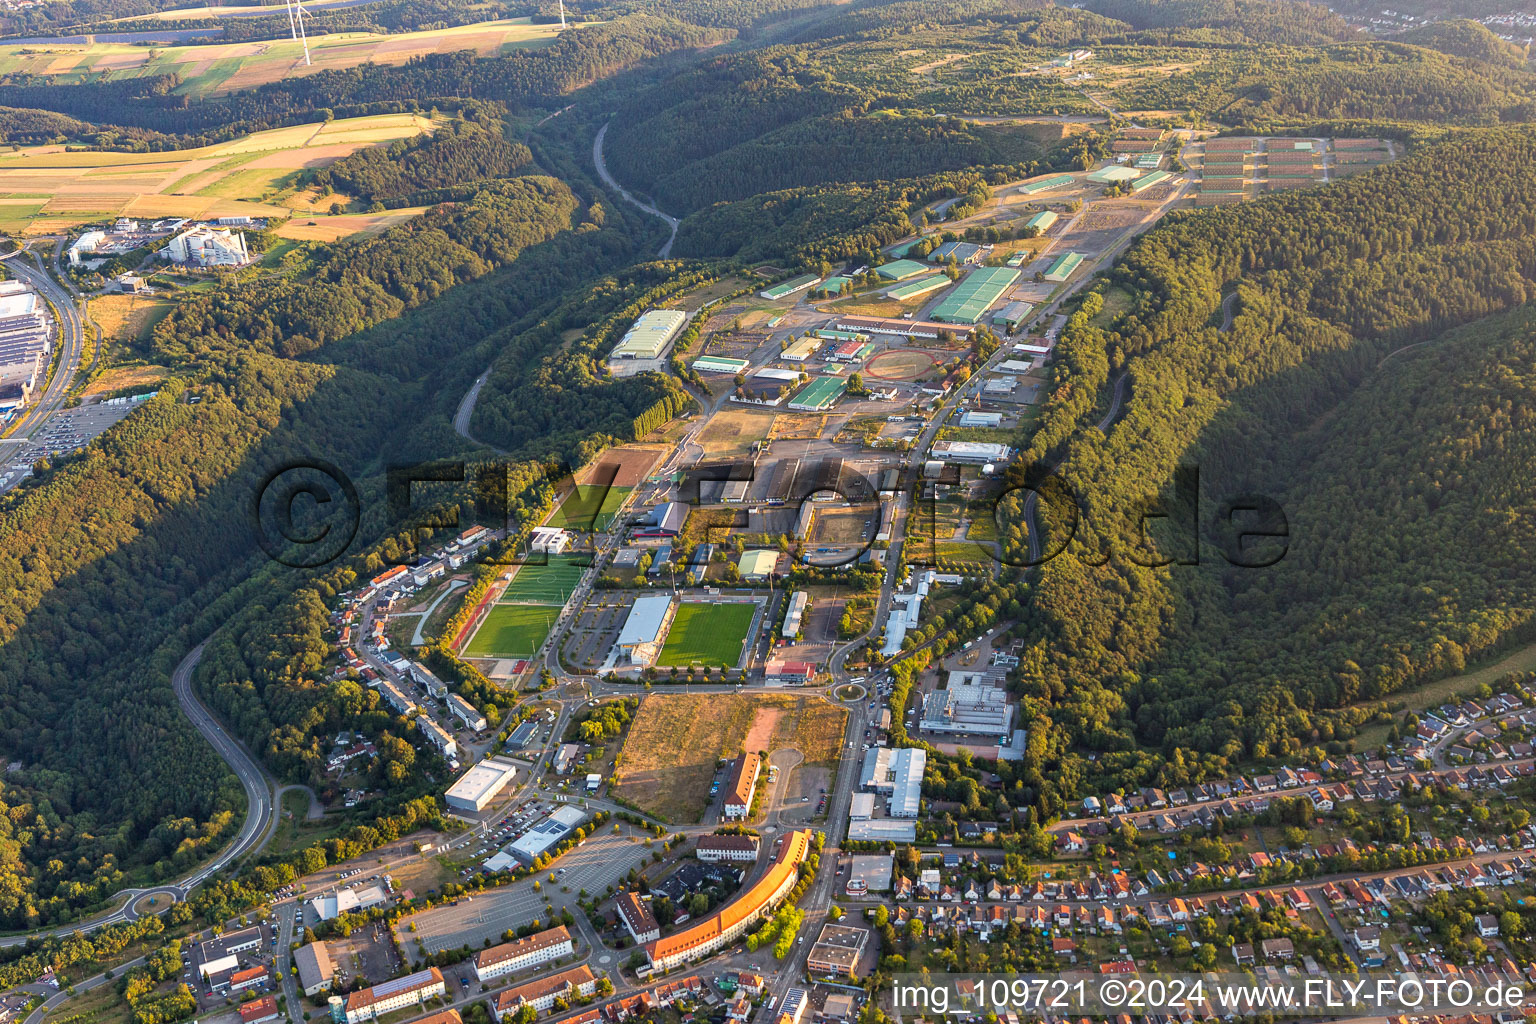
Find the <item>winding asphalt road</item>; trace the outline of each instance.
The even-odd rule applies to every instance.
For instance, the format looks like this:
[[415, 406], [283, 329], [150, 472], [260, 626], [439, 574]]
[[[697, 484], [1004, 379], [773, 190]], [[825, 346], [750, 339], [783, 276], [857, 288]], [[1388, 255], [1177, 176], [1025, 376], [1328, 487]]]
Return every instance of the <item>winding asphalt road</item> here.
[[60, 330], [58, 341], [61, 352], [58, 363], [41, 396], [21, 418], [10, 436], [13, 440], [28, 438], [61, 408], [78, 371], [83, 350], [84, 327], [81, 313], [72, 296], [42, 268], [35, 253], [29, 250], [20, 250], [5, 258], [7, 270], [17, 279], [29, 285], [53, 305]]
[[606, 166], [603, 154], [603, 146], [608, 125], [606, 122], [596, 134], [593, 146], [593, 162], [601, 180], [608, 187], [619, 193], [627, 202], [639, 209], [666, 222], [670, 229], [669, 237], [657, 252], [657, 257], [663, 259], [669, 256], [676, 236], [680, 220], [636, 198], [615, 180]]

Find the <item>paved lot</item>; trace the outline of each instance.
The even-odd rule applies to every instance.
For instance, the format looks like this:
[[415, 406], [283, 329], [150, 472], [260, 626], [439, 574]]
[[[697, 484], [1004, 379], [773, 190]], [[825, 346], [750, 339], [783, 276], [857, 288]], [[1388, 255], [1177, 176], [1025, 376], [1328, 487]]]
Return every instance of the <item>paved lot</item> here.
[[49, 418], [45, 426], [27, 442], [9, 441], [0, 444], [0, 492], [9, 489], [23, 478], [23, 471], [42, 459], [67, 453], [82, 447], [128, 415], [137, 406], [125, 405], [93, 405], [61, 410]]
[[[535, 890], [531, 879], [458, 901], [458, 906], [442, 906], [406, 919], [400, 933], [406, 949], [414, 955], [419, 940], [429, 953], [467, 945], [479, 949], [487, 938], [499, 943], [502, 934], [535, 920], [549, 921], [551, 905], [556, 914], [569, 904], [572, 908], [582, 888], [589, 893], [601, 893], [650, 856], [650, 848], [632, 839], [636, 834], [625, 824], [621, 833], [613, 833], [609, 827], [554, 863], [551, 870], [566, 869], [556, 883], [549, 883], [547, 872], [538, 876], [543, 891]], [[414, 933], [403, 927], [406, 922], [416, 924]]]

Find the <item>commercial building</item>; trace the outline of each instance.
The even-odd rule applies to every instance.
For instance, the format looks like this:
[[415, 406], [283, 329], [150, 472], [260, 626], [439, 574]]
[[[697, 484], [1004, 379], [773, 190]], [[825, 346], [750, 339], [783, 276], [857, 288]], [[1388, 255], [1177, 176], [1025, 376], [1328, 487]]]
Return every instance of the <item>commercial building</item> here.
[[227, 982], [228, 992], [232, 995], [261, 986], [269, 980], [269, 973], [267, 968], [264, 964], [234, 971], [229, 976]]
[[818, 667], [814, 663], [798, 660], [770, 659], [765, 666], [765, 682], [770, 685], [809, 685], [814, 681]]
[[928, 259], [934, 264], [946, 264], [952, 259], [958, 264], [962, 266], [980, 262], [986, 252], [980, 245], [964, 241], [951, 241], [936, 247], [929, 255]]
[[995, 429], [1000, 426], [1002, 417], [1000, 413], [992, 412], [965, 411], [960, 417], [959, 422], [960, 427], [991, 428]]
[[681, 531], [687, 519], [689, 508], [685, 503], [673, 501], [659, 504], [650, 509], [647, 522], [633, 531], [632, 537], [640, 538], [668, 538], [677, 536]]
[[201, 267], [226, 266], [240, 266], [249, 262], [250, 258], [243, 233], [225, 228], [198, 226], [175, 236], [167, 245], [164, 251], [168, 259], [177, 264]]
[[660, 926], [647, 901], [633, 891], [626, 890], [620, 892], [616, 899], [616, 907], [619, 917], [635, 943], [640, 944], [656, 940], [660, 937]]
[[[863, 928], [828, 923], [824, 925], [807, 958], [807, 970], [811, 975], [844, 979], [855, 973], [862, 951], [868, 940], [868, 931]], [[889, 890], [890, 874], [890, 855], [879, 858], [885, 861], [885, 887], [879, 891]], [[850, 882], [850, 892], [854, 883]]]
[[821, 278], [816, 275], [808, 274], [795, 277], [763, 290], [758, 293], [760, 297], [772, 301], [786, 298], [799, 292], [804, 291], [821, 282]]
[[462, 696], [455, 694], [450, 694], [448, 698], [448, 704], [450, 712], [464, 723], [465, 727], [473, 731], [479, 732], [485, 730], [488, 724], [486, 718], [466, 700]]
[[875, 274], [888, 281], [897, 282], [903, 281], [923, 275], [929, 272], [930, 268], [919, 262], [908, 259], [898, 259], [875, 268]]
[[754, 835], [706, 835], [698, 838], [695, 849], [695, 854], [699, 860], [712, 863], [717, 862], [755, 862], [759, 856], [760, 838]]
[[330, 987], [335, 974], [335, 970], [324, 941], [317, 941], [303, 946], [295, 952], [294, 957], [299, 987], [305, 996], [313, 996]]
[[377, 1018], [399, 1009], [423, 1003], [427, 999], [442, 995], [445, 989], [441, 972], [437, 967], [427, 969], [353, 992], [345, 1000], [345, 1024], [359, 1024], [363, 1021]]
[[1073, 184], [1074, 178], [1067, 174], [1061, 174], [1022, 184], [1018, 190], [1021, 194], [1032, 195], [1042, 192], [1061, 188]]
[[1034, 306], [1030, 303], [1020, 300], [1006, 303], [991, 315], [991, 323], [995, 326], [1002, 326], [1007, 333], [1013, 333], [1019, 330], [1028, 320], [1034, 310]]
[[492, 1004], [493, 1015], [499, 1024], [506, 1018], [515, 1015], [526, 1003], [540, 1013], [549, 1011], [557, 998], [570, 999], [578, 996], [583, 997], [592, 995], [596, 989], [596, 977], [588, 966], [583, 964], [547, 977], [536, 979], [501, 992]]
[[1012, 448], [999, 443], [956, 441], [937, 441], [931, 447], [932, 458], [943, 463], [981, 465], [1006, 462], [1012, 456]]
[[862, 821], [871, 819], [874, 815], [875, 794], [867, 792], [856, 792], [850, 795], [849, 821]]
[[812, 380], [788, 402], [788, 408], [801, 411], [820, 412], [832, 407], [846, 391], [847, 381], [840, 377], [821, 376]]
[[1001, 737], [1009, 733], [1014, 709], [1007, 701], [1007, 691], [983, 673], [951, 671], [946, 688], [929, 693], [924, 699], [920, 727], [923, 731]]
[[692, 369], [701, 373], [719, 373], [732, 375], [745, 372], [750, 366], [750, 362], [746, 360], [712, 356], [705, 356], [697, 359], [690, 365]]
[[557, 808], [541, 821], [533, 826], [506, 849], [525, 864], [531, 864], [570, 835], [588, 819], [586, 813], [575, 806], [565, 805]]
[[684, 311], [668, 309], [654, 309], [644, 313], [634, 322], [609, 355], [610, 362], [629, 359], [659, 359], [687, 324], [690, 316]]
[[516, 765], [496, 758], [489, 758], [474, 765], [448, 788], [444, 796], [450, 809], [470, 813], [478, 813], [484, 810], [499, 793], [516, 777]]
[[919, 748], [903, 748], [873, 747], [866, 751], [860, 773], [860, 788], [868, 792], [887, 796], [890, 817], [913, 818], [918, 816], [923, 775], [926, 767], [926, 750]]
[[902, 843], [913, 843], [916, 838], [916, 821], [912, 819], [883, 818], [870, 820], [850, 821], [846, 838], [854, 841]]
[[798, 868], [811, 850], [812, 834], [807, 829], [784, 833], [779, 839], [773, 861], [758, 879], [711, 915], [670, 936], [646, 944], [644, 950], [652, 969], [669, 970], [691, 960], [707, 956], [735, 941], [754, 924], [770, 913], [795, 885], [799, 875]]
[[671, 597], [667, 595], [647, 595], [635, 598], [617, 640], [616, 645], [621, 661], [630, 665], [643, 667], [653, 663], [658, 655], [675, 612]]
[[565, 926], [557, 926], [516, 940], [491, 947], [480, 952], [474, 958], [473, 969], [477, 979], [482, 982], [572, 954], [575, 949], [570, 935]]
[[365, 887], [343, 889], [311, 899], [305, 903], [306, 920], [315, 921], [333, 920], [341, 914], [364, 910], [386, 903], [389, 897], [381, 885], [370, 885]]
[[890, 853], [880, 854], [857, 854], [850, 858], [849, 880], [846, 885], [846, 891], [851, 895], [856, 895], [887, 892], [891, 888], [893, 868], [893, 859]]
[[1044, 280], [1054, 283], [1065, 282], [1083, 261], [1084, 257], [1077, 253], [1066, 253], [1056, 258], [1043, 274]]
[[739, 819], [747, 817], [750, 812], [761, 767], [761, 757], [753, 752], [745, 752], [733, 760], [724, 790], [723, 816], [728, 819]]
[[921, 603], [926, 596], [934, 578], [934, 573], [931, 569], [918, 573], [912, 593], [894, 593], [885, 628], [885, 639], [881, 649], [882, 657], [889, 658], [899, 653], [908, 630], [916, 626], [919, 622]]
[[428, 715], [422, 714], [415, 719], [417, 728], [442, 755], [446, 759], [453, 759], [457, 757], [458, 751], [457, 743], [450, 734]]
[[1056, 212], [1047, 210], [1036, 213], [1027, 219], [1025, 223], [1025, 228], [1034, 228], [1043, 233], [1056, 223], [1060, 216]]
[[1020, 270], [1006, 267], [983, 267], [970, 272], [929, 314], [934, 321], [973, 324], [979, 322], [985, 313], [1019, 278]]
[[809, 603], [809, 594], [804, 591], [796, 591], [790, 595], [787, 609], [780, 632], [781, 636], [787, 639], [797, 636], [801, 631], [804, 615]]
[[754, 549], [743, 552], [738, 561], [738, 570], [742, 579], [755, 582], [766, 580], [776, 569], [779, 559], [779, 552], [771, 549]]
[[822, 344], [822, 340], [811, 335], [794, 340], [781, 352], [780, 356], [783, 360], [791, 362], [803, 362], [811, 358], [818, 351]]
[[529, 551], [553, 554], [560, 554], [568, 549], [572, 541], [569, 532], [561, 528], [544, 526], [532, 528], [529, 535]]

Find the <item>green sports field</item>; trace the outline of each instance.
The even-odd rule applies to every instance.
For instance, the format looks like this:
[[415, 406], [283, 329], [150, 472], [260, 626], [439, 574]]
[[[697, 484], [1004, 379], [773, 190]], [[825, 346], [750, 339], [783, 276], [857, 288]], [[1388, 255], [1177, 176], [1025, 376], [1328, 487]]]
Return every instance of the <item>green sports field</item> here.
[[630, 487], [583, 484], [576, 487], [550, 518], [547, 525], [566, 529], [583, 530], [604, 530], [611, 522], [615, 513], [631, 491]]
[[710, 667], [734, 667], [741, 659], [742, 647], [757, 607], [754, 603], [721, 603], [685, 602], [680, 605], [657, 661], [662, 666], [704, 665]]
[[531, 658], [543, 642], [560, 611], [559, 606], [526, 604], [518, 605], [496, 604], [489, 609], [484, 620], [462, 653], [467, 657]]
[[533, 603], [559, 606], [563, 605], [580, 580], [590, 560], [587, 556], [551, 555], [546, 564], [524, 564], [519, 567], [515, 576], [500, 598], [499, 603]]

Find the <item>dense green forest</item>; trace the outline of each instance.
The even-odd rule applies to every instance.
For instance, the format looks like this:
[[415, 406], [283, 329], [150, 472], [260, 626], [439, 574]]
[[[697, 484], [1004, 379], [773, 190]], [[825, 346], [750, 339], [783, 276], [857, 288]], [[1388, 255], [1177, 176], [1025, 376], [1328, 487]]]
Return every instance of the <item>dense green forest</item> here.
[[[1536, 191], [1519, 169], [1536, 153], [1536, 137], [1523, 131], [1480, 134], [1433, 147], [1387, 170], [1309, 194], [1275, 197], [1213, 215], [1178, 216], [1134, 244], [1110, 279], [1137, 296], [1134, 308], [1108, 329], [1095, 325], [1092, 299], [1063, 332], [1054, 391], [1021, 466], [1062, 463], [1058, 476], [1078, 498], [1080, 522], [1062, 501], [1048, 502], [1041, 515], [1046, 551], [1066, 550], [1042, 566], [1029, 616], [1035, 638], [1021, 682], [1032, 710], [1033, 787], [1043, 810], [1082, 787], [1132, 784], [1206, 753], [1237, 761], [1346, 741], [1365, 712], [1337, 711], [1455, 671], [1471, 660], [1527, 635], [1532, 605], [1526, 482], [1517, 468], [1530, 454], [1515, 437], [1529, 380], [1528, 315], [1480, 324], [1414, 354], [1383, 361], [1388, 353], [1530, 301], [1536, 269]], [[1257, 493], [1283, 506], [1292, 538], [1286, 556], [1271, 568], [1236, 569], [1222, 556], [1221, 503]], [[1180, 515], [1173, 484], [1179, 465], [1198, 466], [1202, 501], [1200, 565], [1144, 566], [1166, 558], [1194, 558], [1193, 541], [1183, 526], [1150, 551], [1140, 539], [1139, 512], [1157, 498]], [[1107, 437], [1094, 429], [1111, 375], [1129, 373], [1131, 399]], [[1003, 540], [1018, 560], [1025, 548], [1017, 493], [1002, 504]], [[1222, 291], [1236, 288], [1240, 312], [1231, 331], [1219, 332]], [[1101, 752], [1091, 766], [1081, 751]]]
[[532, 154], [524, 144], [507, 141], [501, 121], [489, 118], [485, 124], [457, 119], [425, 135], [384, 146], [365, 148], [317, 172], [313, 178], [320, 187], [338, 190], [368, 202], [390, 207], [415, 205], [424, 192], [509, 176], [532, 161]]

